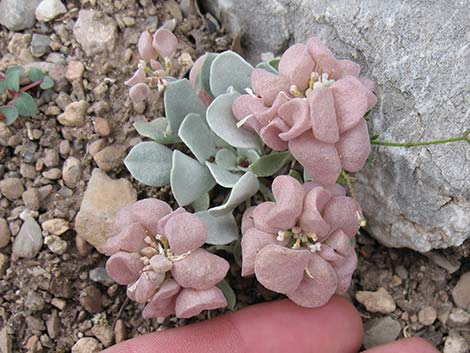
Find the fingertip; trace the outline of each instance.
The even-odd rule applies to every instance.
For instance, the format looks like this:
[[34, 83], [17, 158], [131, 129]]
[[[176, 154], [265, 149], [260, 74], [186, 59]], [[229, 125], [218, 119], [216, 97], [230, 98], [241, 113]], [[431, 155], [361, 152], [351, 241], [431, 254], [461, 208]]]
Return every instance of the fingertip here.
[[421, 338], [416, 337], [408, 338], [384, 345], [378, 346], [371, 349], [363, 352], [364, 353], [440, 353], [437, 349], [427, 341]]

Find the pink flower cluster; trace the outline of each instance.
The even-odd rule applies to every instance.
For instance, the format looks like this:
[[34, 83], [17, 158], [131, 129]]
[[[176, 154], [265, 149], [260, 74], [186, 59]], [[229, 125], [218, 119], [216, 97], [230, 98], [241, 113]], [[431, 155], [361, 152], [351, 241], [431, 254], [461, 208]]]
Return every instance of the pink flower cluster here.
[[194, 215], [181, 208], [173, 211], [169, 205], [162, 201], [148, 198], [123, 208], [119, 211], [114, 224], [115, 235], [107, 240], [104, 248], [106, 256], [110, 256], [106, 264], [107, 273], [118, 283], [127, 286], [128, 297], [139, 303], [146, 303], [143, 313], [144, 318], [162, 317], [174, 314], [181, 318], [186, 318], [199, 314], [202, 310], [226, 307], [227, 302], [221, 290], [216, 286], [225, 276], [229, 268], [228, 262], [222, 258], [200, 248], [207, 240], [207, 230], [205, 224]]
[[316, 181], [323, 185], [334, 184], [343, 169], [350, 172], [357, 172], [364, 166], [370, 152], [370, 142], [364, 115], [376, 104], [376, 98], [372, 91], [373, 83], [369, 80], [359, 77], [360, 66], [348, 60], [337, 60], [326, 46], [317, 38], [311, 38], [304, 44], [296, 44], [289, 48], [282, 56], [279, 63], [279, 74], [271, 73], [263, 69], [255, 69], [252, 74], [252, 87], [254, 92], [240, 96], [235, 101], [232, 108], [233, 113], [243, 126], [259, 133], [266, 145], [275, 150], [279, 151], [288, 149]]
[[355, 200], [345, 195], [345, 190], [340, 185], [334, 184], [325, 188], [312, 182], [302, 185], [295, 179], [289, 176], [277, 176], [271, 187], [276, 202], [265, 202], [249, 209], [244, 213], [242, 221], [242, 253], [243, 259], [242, 276], [255, 274], [258, 281], [266, 288], [286, 295], [297, 304], [306, 307], [314, 307], [325, 305], [334, 293], [343, 293], [349, 288], [352, 276], [357, 264], [357, 257], [351, 242], [359, 227], [358, 219], [361, 215], [360, 207]]
[[[169, 75], [170, 64], [170, 60], [177, 48], [178, 42], [174, 34], [166, 28], [160, 28], [152, 36], [148, 31], [144, 31], [141, 35], [138, 42], [138, 50], [142, 60], [136, 72], [125, 84], [131, 87], [129, 93], [131, 100], [135, 103], [139, 103], [146, 99], [151, 94], [151, 88], [155, 88], [162, 92], [166, 83], [164, 76]], [[158, 60], [159, 56], [163, 60], [164, 68]]]

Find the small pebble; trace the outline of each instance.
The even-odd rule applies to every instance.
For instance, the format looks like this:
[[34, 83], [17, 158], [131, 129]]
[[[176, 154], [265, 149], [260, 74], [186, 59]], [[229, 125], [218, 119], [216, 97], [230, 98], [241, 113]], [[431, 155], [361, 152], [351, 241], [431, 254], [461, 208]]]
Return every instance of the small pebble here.
[[71, 228], [70, 227], [69, 223], [65, 220], [60, 218], [55, 218], [43, 222], [42, 225], [43, 230], [52, 235], [57, 235], [57, 236], [61, 235]]
[[75, 188], [81, 179], [82, 173], [82, 168], [80, 160], [75, 157], [71, 156], [65, 160], [62, 171], [62, 177], [66, 186], [70, 188]]
[[48, 149], [45, 151], [44, 160], [44, 164], [49, 168], [58, 166], [60, 159], [59, 155], [57, 151], [53, 149]]
[[418, 319], [421, 324], [425, 326], [429, 326], [433, 324], [437, 317], [437, 313], [436, 309], [430, 306], [425, 307], [419, 311], [418, 315]]
[[469, 347], [464, 337], [463, 337], [458, 333], [454, 331], [450, 331], [450, 332], [445, 341], [443, 352], [444, 353], [468, 353]]
[[366, 328], [364, 335], [364, 343], [365, 348], [369, 349], [376, 346], [389, 343], [394, 341], [399, 335], [401, 331], [401, 326], [399, 322], [395, 320], [390, 317], [385, 317], [373, 321], [369, 323], [370, 328]]
[[50, 180], [57, 180], [61, 178], [62, 174], [62, 173], [61, 169], [57, 168], [52, 168], [42, 173], [43, 177]]
[[43, 244], [43, 240], [42, 233], [41, 229], [38, 223], [30, 216], [26, 216], [23, 224], [20, 230], [13, 243], [12, 248], [12, 253], [15, 258], [31, 258], [35, 257], [41, 248]]
[[22, 195], [23, 202], [25, 203], [25, 206], [31, 210], [38, 210], [40, 207], [40, 194], [37, 188], [29, 188], [29, 189], [25, 191]]
[[71, 60], [68, 64], [67, 69], [65, 76], [66, 78], [69, 82], [80, 81], [82, 80], [85, 69], [84, 65], [80, 62]]
[[94, 121], [94, 126], [95, 132], [99, 135], [103, 137], [109, 136], [111, 129], [108, 120], [100, 117], [96, 117]]
[[450, 314], [447, 322], [449, 326], [454, 327], [458, 327], [467, 325], [470, 321], [470, 314], [461, 308], [453, 308]]
[[106, 173], [113, 170], [121, 165], [125, 154], [126, 148], [121, 145], [112, 145], [106, 147], [94, 155], [94, 159], [100, 169], [104, 170]]
[[81, 305], [83, 306], [86, 311], [93, 314], [98, 313], [102, 311], [102, 295], [99, 289], [94, 286], [88, 286], [81, 292], [79, 300]]
[[35, 336], [31, 336], [27, 341], [25, 347], [27, 348], [28, 352], [29, 353], [37, 353], [42, 352], [43, 348], [38, 337], [34, 335]]
[[45, 301], [43, 297], [38, 293], [34, 291], [30, 290], [27, 294], [24, 305], [25, 305], [25, 307], [33, 312], [38, 311], [44, 309], [45, 303]]
[[114, 337], [113, 330], [109, 325], [94, 325], [91, 330], [94, 336], [102, 343], [104, 347], [109, 347], [113, 342]]
[[393, 298], [387, 291], [385, 288], [381, 287], [376, 292], [366, 291], [358, 291], [355, 296], [357, 301], [364, 305], [369, 312], [378, 312], [386, 314], [394, 312], [396, 308], [395, 302]]
[[49, 36], [36, 33], [34, 33], [32, 37], [31, 46], [31, 52], [34, 57], [39, 58], [46, 54], [48, 52], [50, 43], [51, 43]]
[[0, 352], [5, 353], [11, 353], [12, 351], [12, 341], [9, 335], [8, 336], [7, 328], [5, 325], [0, 331]]
[[99, 342], [97, 339], [90, 337], [83, 337], [85, 338], [81, 338], [72, 346], [71, 353], [96, 353], [100, 352], [103, 348], [103, 347]]
[[76, 127], [80, 127], [86, 124], [85, 118], [86, 112], [89, 106], [88, 102], [81, 100], [83, 101], [74, 102], [70, 103], [65, 109], [64, 113], [63, 113], [57, 117], [59, 123], [65, 126]]
[[50, 251], [58, 255], [63, 255], [66, 251], [68, 246], [67, 242], [63, 240], [59, 237], [55, 235], [50, 235], [52, 236], [46, 236], [44, 240], [44, 243], [49, 247]]
[[104, 139], [99, 139], [95, 141], [94, 141], [88, 145], [88, 153], [93, 157], [100, 151], [103, 149], [106, 143]]
[[470, 272], [465, 272], [467, 273], [462, 274], [452, 291], [452, 296], [454, 301], [456, 305], [464, 309], [470, 309]]
[[42, 0], [36, 9], [35, 14], [37, 20], [39, 21], [46, 22], [54, 20], [57, 17], [63, 14], [67, 13], [67, 10], [60, 0]]
[[47, 331], [49, 335], [52, 339], [56, 338], [58, 335], [60, 323], [60, 320], [58, 316], [57, 310], [53, 310], [51, 314], [47, 320], [46, 321], [46, 325]]
[[66, 301], [64, 299], [58, 298], [54, 298], [51, 300], [51, 304], [60, 310], [61, 310], [65, 309], [66, 305]]
[[4, 179], [0, 181], [0, 191], [3, 196], [9, 200], [13, 201], [14, 200], [19, 199], [22, 195], [24, 191], [24, 188], [21, 179], [17, 178], [7, 178], [9, 179]]
[[8, 267], [9, 261], [9, 257], [6, 255], [2, 253], [0, 253], [0, 279], [4, 275]]
[[9, 227], [7, 222], [4, 218], [0, 218], [0, 248], [2, 248], [6, 246], [10, 241], [11, 235]]
[[75, 245], [76, 243], [77, 250], [80, 256], [84, 257], [88, 256], [91, 252], [93, 248], [91, 244], [90, 244], [80, 236], [77, 233], [75, 240]]
[[20, 166], [20, 173], [22, 177], [30, 179], [35, 179], [37, 174], [34, 166], [33, 165], [22, 162]]
[[124, 321], [121, 319], [120, 319], [116, 321], [114, 329], [115, 340], [116, 344], [125, 341], [127, 338], [127, 330]]
[[92, 281], [100, 283], [108, 287], [114, 284], [115, 283], [113, 279], [109, 276], [105, 268], [103, 267], [97, 267], [99, 268], [92, 269], [89, 274], [89, 276]]

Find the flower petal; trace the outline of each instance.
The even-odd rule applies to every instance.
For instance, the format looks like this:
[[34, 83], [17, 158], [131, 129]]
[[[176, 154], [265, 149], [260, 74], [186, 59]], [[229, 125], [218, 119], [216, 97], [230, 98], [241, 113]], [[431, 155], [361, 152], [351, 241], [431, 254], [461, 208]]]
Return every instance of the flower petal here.
[[306, 45], [302, 44], [295, 44], [285, 51], [279, 63], [279, 72], [281, 76], [288, 77], [292, 85], [296, 85], [299, 90], [303, 91], [307, 88], [311, 73], [314, 69], [314, 63]]
[[343, 169], [349, 172], [357, 172], [363, 168], [371, 151], [371, 147], [367, 125], [365, 120], [363, 119], [356, 126], [342, 134], [340, 141], [335, 145], [340, 156]]
[[162, 283], [165, 279], [165, 273], [158, 273], [151, 271], [143, 272], [137, 281], [132, 285], [128, 287], [127, 292], [133, 296], [133, 300], [139, 303], [146, 303], [154, 294], [157, 289]]
[[337, 289], [337, 293], [342, 293], [346, 292], [349, 288], [351, 284], [352, 276], [357, 266], [357, 261], [358, 261], [356, 252], [353, 249], [350, 253], [341, 264], [337, 265], [333, 265], [334, 269], [335, 269], [338, 280]]
[[338, 184], [331, 184], [323, 186], [315, 182], [308, 182], [303, 184], [304, 189], [306, 193], [319, 186], [321, 186], [331, 193], [332, 196], [344, 196], [346, 195], [346, 191], [344, 187]]
[[143, 318], [146, 319], [161, 317], [166, 317], [175, 313], [176, 296], [175, 296], [164, 299], [156, 300], [151, 300], [145, 307], [142, 313]]
[[332, 196], [327, 190], [321, 187], [317, 187], [307, 193], [304, 200], [303, 211], [299, 220], [299, 224], [302, 230], [315, 233], [321, 241], [330, 231], [330, 225], [322, 218], [321, 212]]
[[244, 232], [241, 240], [242, 258], [242, 276], [248, 276], [254, 273], [254, 266], [256, 257], [259, 251], [263, 248], [268, 245], [275, 244], [285, 244], [287, 241], [281, 242], [277, 242], [275, 234], [267, 233], [260, 230], [253, 228], [251, 228]]
[[131, 283], [137, 280], [140, 275], [140, 271], [143, 267], [143, 264], [138, 253], [117, 252], [108, 259], [106, 263], [106, 270], [110, 277], [119, 284], [126, 285]]
[[115, 216], [114, 221], [112, 228], [112, 232], [115, 234], [119, 233], [129, 225], [138, 221], [132, 210], [132, 208], [133, 204], [129, 204], [125, 206], [119, 209], [119, 210]]
[[137, 83], [131, 87], [129, 91], [129, 95], [133, 103], [136, 104], [143, 102], [146, 98], [150, 95], [151, 91], [147, 84], [143, 83]]
[[271, 209], [275, 207], [275, 202], [264, 202], [258, 205], [255, 209], [252, 214], [255, 228], [264, 232], [274, 234], [279, 230], [273, 227], [272, 227], [267, 223], [269, 219], [268, 216], [271, 210]]
[[193, 88], [195, 88], [196, 84], [197, 76], [199, 72], [203, 65], [206, 58], [206, 56], [205, 54], [200, 57], [194, 62], [189, 74], [189, 79]]
[[339, 73], [336, 77], [336, 79], [338, 79], [345, 76], [349, 76], [347, 75], [358, 77], [361, 69], [359, 64], [356, 63], [349, 60], [338, 60], [338, 65]]
[[171, 279], [166, 279], [151, 300], [146, 306], [143, 311], [143, 316], [145, 319], [157, 317], [164, 317], [175, 313], [175, 308], [176, 294], [180, 291], [181, 287], [179, 285], [175, 280]]
[[360, 212], [360, 208], [357, 201], [349, 197], [343, 196], [337, 196], [339, 197], [334, 197], [328, 202], [323, 211], [325, 221], [330, 225], [332, 231], [340, 229], [349, 237], [353, 237], [359, 229], [359, 225], [357, 217], [357, 212]]
[[169, 219], [173, 217], [174, 215], [183, 213], [188, 212], [182, 207], [177, 208], [177, 209], [163, 217], [158, 221], [157, 228], [157, 233], [163, 235], [165, 231], [165, 227]]
[[226, 260], [203, 249], [196, 249], [181, 260], [174, 262], [171, 272], [174, 279], [184, 288], [207, 289], [213, 286], [222, 280], [228, 272], [230, 265]]
[[258, 281], [266, 288], [279, 293], [288, 294], [294, 292], [302, 280], [304, 275], [304, 270], [310, 259], [312, 253], [308, 250], [295, 250], [274, 244], [271, 244], [264, 247], [259, 251], [255, 261], [255, 274]]
[[176, 36], [172, 32], [165, 28], [160, 28], [154, 33], [153, 40], [153, 46], [158, 53], [162, 56], [166, 58], [172, 57], [176, 50], [178, 43]]
[[355, 77], [351, 76], [347, 76], [330, 85], [334, 95], [337, 121], [340, 134], [341, 134], [355, 126], [361, 121], [368, 110], [368, 101], [367, 92], [361, 82]]
[[312, 124], [309, 115], [309, 107], [305, 99], [298, 98], [294, 98], [280, 106], [278, 113], [280, 117], [289, 128], [289, 130], [285, 132], [279, 134], [279, 136], [282, 140], [287, 141], [296, 137], [300, 135], [304, 132], [312, 128]]
[[339, 132], [336, 117], [334, 96], [333, 95], [333, 91], [329, 88], [317, 88], [319, 89], [314, 89], [307, 99], [310, 109], [311, 119], [313, 127], [313, 133], [316, 139], [328, 143], [336, 143], [339, 139]]
[[138, 83], [144, 83], [145, 81], [145, 72], [143, 69], [139, 68], [130, 79], [124, 82], [125, 85], [129, 86], [133, 86], [137, 84]]
[[170, 271], [173, 266], [173, 263], [164, 256], [158, 254], [153, 256], [150, 260], [150, 265], [155, 272], [160, 273], [165, 273], [168, 271]]
[[289, 128], [283, 121], [280, 117], [275, 117], [271, 122], [260, 130], [260, 134], [265, 144], [274, 150], [278, 151], [282, 151], [287, 149], [289, 145], [285, 141], [280, 139], [279, 135], [284, 132], [287, 132]]
[[205, 310], [211, 310], [225, 307], [227, 306], [227, 302], [223, 293], [218, 287], [213, 287], [205, 290], [183, 289], [176, 298], [175, 308], [176, 316], [180, 318], [189, 318], [198, 314]]
[[106, 255], [109, 256], [119, 251], [134, 252], [139, 252], [143, 248], [147, 246], [144, 240], [146, 236], [146, 230], [141, 224], [137, 223], [132, 223], [125, 228], [118, 234], [108, 239], [104, 245], [103, 250]]
[[148, 61], [157, 57], [158, 55], [157, 51], [155, 49], [152, 45], [152, 36], [148, 31], [144, 31], [140, 36], [137, 45], [139, 53], [141, 57], [144, 61]]
[[308, 277], [306, 273], [296, 290], [288, 295], [289, 298], [297, 304], [304, 307], [318, 307], [326, 304], [336, 291], [337, 285], [337, 278], [334, 270], [330, 264], [323, 259], [318, 254], [314, 253], [310, 255], [310, 260], [307, 267], [312, 278]]
[[171, 207], [166, 203], [160, 200], [153, 198], [146, 198], [138, 201], [132, 205], [132, 211], [134, 215], [134, 219], [139, 223], [143, 225], [146, 229], [154, 235], [157, 231], [157, 225], [160, 219], [172, 212]]
[[338, 60], [334, 56], [326, 45], [318, 38], [312, 37], [307, 41], [307, 45], [309, 52], [313, 59], [315, 63], [315, 71], [319, 73], [325, 73], [331, 72], [334, 79], [339, 79], [341, 74], [341, 70], [339, 68]]
[[304, 192], [302, 185], [294, 178], [286, 175], [282, 175], [275, 178], [272, 184], [272, 191], [275, 201], [275, 205], [266, 216], [266, 223], [271, 227], [278, 230], [287, 230], [293, 228], [297, 222], [297, 218], [301, 215], [303, 206]]
[[290, 98], [286, 93], [282, 91], [277, 96], [274, 102], [270, 108], [257, 112], [256, 113], [256, 118], [262, 126], [265, 126], [275, 119], [278, 115], [278, 110], [282, 105], [290, 100]]
[[251, 115], [254, 115], [249, 118], [244, 122], [242, 126], [247, 128], [251, 128], [257, 132], [259, 132], [261, 126], [255, 116], [257, 113], [265, 111], [267, 109], [264, 105], [262, 100], [248, 95], [241, 95], [235, 99], [232, 105], [232, 112], [236, 120], [239, 121], [244, 119]]
[[359, 78], [360, 81], [363, 85], [366, 91], [367, 98], [368, 102], [368, 110], [370, 110], [377, 102], [377, 98], [373, 92], [374, 88], [374, 82], [368, 79], [364, 78]]
[[197, 249], [203, 245], [207, 239], [207, 227], [198, 217], [188, 212], [183, 212], [179, 213], [173, 213], [171, 217], [168, 220], [164, 228], [164, 234], [168, 239], [172, 252], [176, 255], [178, 255]]
[[271, 106], [276, 98], [279, 92], [284, 91], [288, 92], [290, 87], [289, 81], [284, 77], [267, 71], [263, 69], [254, 69], [251, 76], [252, 87], [254, 92], [263, 99], [265, 105]]
[[254, 211], [256, 207], [253, 206], [245, 210], [242, 217], [241, 228], [241, 233], [243, 234], [249, 229], [255, 227], [253, 215]]
[[338, 264], [340, 264], [344, 262], [347, 256], [354, 250], [352, 246], [350, 238], [343, 233], [342, 230], [338, 229], [330, 235], [328, 237], [322, 244], [321, 249], [319, 255], [327, 261], [334, 267]]
[[328, 144], [315, 139], [312, 132], [308, 131], [295, 139], [289, 141], [289, 149], [292, 154], [316, 181], [323, 185], [334, 184], [341, 173], [342, 168], [340, 159], [334, 144]]

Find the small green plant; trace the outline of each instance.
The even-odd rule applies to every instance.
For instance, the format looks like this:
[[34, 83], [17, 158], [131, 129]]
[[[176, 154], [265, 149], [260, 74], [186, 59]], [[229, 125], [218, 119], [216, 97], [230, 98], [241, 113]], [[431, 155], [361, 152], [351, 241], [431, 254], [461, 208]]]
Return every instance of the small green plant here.
[[28, 71], [26, 77], [31, 82], [21, 87], [21, 80], [25, 71], [25, 69], [19, 66], [14, 66], [7, 69], [5, 73], [0, 72], [0, 95], [6, 94], [8, 101], [6, 105], [0, 107], [0, 121], [4, 121], [8, 125], [12, 124], [19, 116], [30, 117], [36, 114], [37, 110], [37, 106], [33, 97], [27, 92], [36, 87], [38, 87], [44, 90], [52, 88], [54, 84], [51, 78], [47, 76], [40, 70], [36, 68], [30, 68]]

